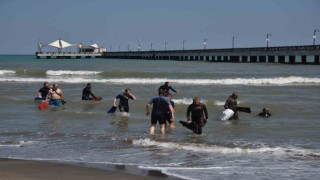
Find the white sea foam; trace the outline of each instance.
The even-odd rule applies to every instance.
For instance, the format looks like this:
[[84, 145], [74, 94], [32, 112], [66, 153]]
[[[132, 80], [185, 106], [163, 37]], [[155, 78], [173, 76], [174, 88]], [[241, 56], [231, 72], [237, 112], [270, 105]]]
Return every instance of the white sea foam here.
[[133, 140], [133, 144], [137, 146], [155, 146], [163, 148], [172, 149], [180, 149], [190, 151], [208, 153], [234, 154], [243, 154], [260, 153], [264, 153], [277, 155], [306, 156], [315, 156], [320, 157], [320, 152], [316, 152], [312, 150], [307, 149], [303, 149], [291, 147], [287, 148], [281, 147], [274, 147], [262, 146], [255, 148], [233, 147], [226, 147], [214, 145], [194, 144], [187, 143], [183, 144], [176, 143], [172, 142], [159, 142], [151, 140], [147, 138], [143, 139]]
[[21, 147], [25, 145], [38, 143], [35, 141], [18, 141], [16, 142], [9, 142], [11, 143], [6, 142], [2, 142], [2, 144], [0, 141], [0, 147]]
[[[215, 100], [214, 103], [215, 105], [220, 106], [224, 106], [225, 102], [226, 101], [219, 101]], [[238, 102], [239, 104], [239, 101]]]
[[15, 74], [16, 72], [12, 70], [0, 70], [0, 75], [7, 74]]
[[0, 82], [43, 82], [47, 81], [52, 82], [77, 83], [82, 83], [91, 82], [96, 83], [119, 84], [160, 84], [166, 81], [169, 81], [176, 84], [189, 85], [239, 85], [262, 86], [285, 86], [308, 85], [320, 85], [320, 78], [311, 78], [290, 76], [290, 77], [266, 78], [250, 78], [246, 79], [242, 78], [232, 79], [177, 79], [155, 78], [125, 78], [99, 79], [95, 79], [79, 77], [55, 78], [32, 78], [10, 77], [0, 77]]
[[183, 104], [188, 105], [192, 103], [192, 99], [190, 98], [184, 98], [180, 99], [172, 99], [172, 102], [173, 100], [175, 104]]
[[46, 73], [48, 75], [56, 76], [67, 75], [95, 75], [101, 73], [101, 71], [78, 71], [62, 70], [47, 70]]
[[[184, 98], [180, 99], [172, 99], [172, 102], [173, 100], [175, 104], [179, 104], [190, 105], [193, 101], [193, 99], [191, 98]], [[208, 101], [204, 100], [201, 100], [202, 103], [206, 103]]]

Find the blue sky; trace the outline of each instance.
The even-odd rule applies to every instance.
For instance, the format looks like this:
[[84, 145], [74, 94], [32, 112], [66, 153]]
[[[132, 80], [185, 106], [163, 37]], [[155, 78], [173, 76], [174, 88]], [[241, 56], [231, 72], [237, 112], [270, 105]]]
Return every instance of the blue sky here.
[[[37, 42], [49, 43], [60, 38], [71, 43], [83, 43], [87, 44], [96, 43], [113, 51], [120, 49], [125, 50], [129, 44], [131, 50], [138, 49], [138, 41], [140, 37], [143, 50], [149, 50], [152, 42], [154, 50], [163, 50], [165, 42], [167, 42], [167, 49], [182, 49], [182, 41], [185, 40], [185, 49], [198, 49], [203, 48], [203, 40], [208, 38], [207, 48], [230, 48], [232, 44], [232, 37], [235, 36], [235, 47], [253, 47], [266, 45], [266, 34], [271, 33], [270, 46], [297, 45], [307, 45], [312, 44], [312, 37], [314, 29], [320, 29], [320, 0], [208, 0], [105, 0], [79, 0], [75, 1], [67, 0], [0, 0], [0, 50], [0, 54], [33, 54], [37, 49]], [[318, 33], [317, 44], [320, 44], [320, 33]]]

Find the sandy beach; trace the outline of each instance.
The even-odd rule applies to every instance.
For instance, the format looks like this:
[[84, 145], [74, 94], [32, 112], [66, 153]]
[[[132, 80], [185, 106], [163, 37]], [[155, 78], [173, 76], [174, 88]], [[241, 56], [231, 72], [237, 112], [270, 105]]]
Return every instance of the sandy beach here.
[[127, 173], [124, 168], [120, 168], [115, 166], [115, 169], [120, 169], [119, 171], [115, 170], [95, 169], [97, 168], [79, 166], [59, 163], [38, 161], [22, 160], [0, 159], [0, 180], [38, 180], [42, 179], [51, 180], [82, 180], [93, 179], [97, 180], [108, 179], [127, 180], [150, 179], [172, 179], [165, 176], [161, 176], [160, 172], [157, 173], [153, 171], [148, 172], [148, 171], [144, 174], [139, 175]]

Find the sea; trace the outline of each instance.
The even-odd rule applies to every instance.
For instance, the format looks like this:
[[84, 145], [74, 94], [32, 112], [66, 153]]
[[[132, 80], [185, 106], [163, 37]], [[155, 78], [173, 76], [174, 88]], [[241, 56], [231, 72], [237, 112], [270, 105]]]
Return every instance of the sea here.
[[[201, 179], [217, 179], [222, 180], [239, 179], [244, 180], [253, 179], [295, 179], [318, 180], [320, 175], [320, 65], [294, 65], [271, 63], [218, 63], [199, 61], [138, 60], [116, 59], [37, 59], [32, 55], [0, 55], [0, 158], [5, 158], [91, 164], [97, 166], [113, 165], [134, 166], [143, 170], [157, 170], [170, 177], [192, 180]], [[161, 135], [159, 125], [154, 136], [149, 134], [150, 118], [145, 112], [146, 105], [150, 99], [158, 96], [158, 87], [167, 81], [178, 93], [172, 92], [175, 105], [175, 129], [167, 129], [165, 135]], [[187, 108], [192, 102], [193, 97], [200, 97], [202, 102], [207, 106], [209, 118], [202, 135], [196, 135], [178, 123], [181, 120], [185, 121]], [[49, 107], [42, 110], [37, 109], [41, 101], [33, 101], [44, 82], [58, 83], [65, 96], [66, 104], [59, 107]], [[239, 112], [240, 120], [220, 121], [224, 103], [233, 92], [239, 92], [238, 106], [251, 108], [251, 113]], [[137, 99], [129, 101], [131, 111], [127, 114], [118, 113], [108, 115], [107, 110], [113, 105], [113, 98], [127, 88], [131, 88]], [[82, 90], [89, 81], [92, 85], [92, 93], [103, 98], [99, 101], [81, 101]], [[269, 119], [257, 116], [264, 107], [268, 107], [272, 115]]]

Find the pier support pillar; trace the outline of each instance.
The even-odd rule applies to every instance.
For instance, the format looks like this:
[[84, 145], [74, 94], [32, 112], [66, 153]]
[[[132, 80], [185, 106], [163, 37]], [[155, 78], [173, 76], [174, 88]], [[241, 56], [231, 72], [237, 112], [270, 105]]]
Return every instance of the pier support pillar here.
[[233, 63], [237, 62], [240, 62], [240, 57], [238, 56], [230, 56], [230, 62], [235, 62]]
[[270, 63], [274, 63], [275, 61], [275, 56], [268, 56], [268, 62]]
[[242, 56], [241, 58], [241, 62], [243, 62], [247, 63], [248, 61], [248, 56]]
[[295, 64], [296, 62], [295, 61], [296, 57], [291, 55], [290, 57], [289, 55], [289, 64]]
[[215, 56], [211, 56], [211, 61], [215, 62], [216, 61]]
[[301, 58], [301, 62], [302, 64], [306, 64], [307, 63], [307, 59], [306, 55], [302, 55]]
[[250, 56], [250, 63], [256, 63], [257, 61], [257, 56]]
[[316, 64], [320, 64], [319, 55], [315, 55], [314, 60], [315, 65]]
[[228, 62], [229, 60], [228, 61], [228, 56], [223, 56], [223, 62]]
[[278, 63], [285, 63], [285, 56], [278, 56]]
[[266, 61], [266, 56], [259, 56], [259, 62], [261, 63], [265, 63]]

